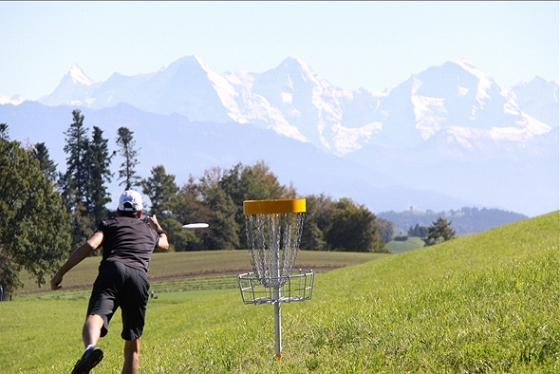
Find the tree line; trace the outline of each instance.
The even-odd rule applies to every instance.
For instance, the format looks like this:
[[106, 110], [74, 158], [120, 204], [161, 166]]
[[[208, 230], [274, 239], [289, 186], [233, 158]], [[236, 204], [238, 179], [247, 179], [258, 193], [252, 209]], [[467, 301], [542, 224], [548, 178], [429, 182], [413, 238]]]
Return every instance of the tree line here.
[[[140, 149], [136, 147], [134, 133], [125, 127], [118, 128], [115, 141], [119, 151], [109, 152], [109, 141], [99, 127], [94, 126], [91, 134], [84, 123], [85, 119], [79, 110], [73, 110], [72, 121], [65, 133], [66, 169], [59, 173], [44, 143], [22, 146], [18, 141], [9, 141], [8, 124], [0, 124], [0, 208], [3, 214], [0, 220], [0, 283], [8, 296], [21, 286], [19, 272], [24, 269], [33, 275], [38, 285], [45, 284], [45, 279], [72, 250], [90, 236], [101, 221], [116, 215], [115, 210], [107, 207], [112, 202], [107, 187], [114, 175], [110, 167], [118, 154], [122, 158], [116, 175], [123, 189], [136, 189], [147, 197], [144, 214], [151, 215], [155, 214], [166, 231], [173, 251], [236, 249], [247, 248], [243, 200], [294, 198], [298, 195], [295, 187], [282, 185], [263, 160], [251, 166], [239, 163], [230, 168], [215, 167], [207, 170], [198, 179], [191, 175], [183, 185], [178, 185], [174, 175], [167, 173], [163, 164], [152, 167], [148, 177], [142, 179], [136, 171]], [[320, 194], [303, 196], [307, 201], [307, 210], [300, 248], [311, 250], [374, 252], [386, 252], [385, 244], [393, 235], [393, 225], [389, 221], [378, 218], [364, 206], [346, 198], [336, 199]], [[192, 231], [182, 230], [182, 225], [191, 222], [209, 222], [209, 229]]]
[[463, 207], [457, 210], [442, 211], [438, 212], [430, 210], [424, 211], [413, 210], [411, 206], [411, 210], [399, 212], [391, 211], [378, 213], [378, 217], [383, 218], [395, 223], [399, 232], [405, 232], [410, 231], [414, 232], [413, 236], [423, 237], [426, 234], [419, 231], [421, 227], [427, 228], [436, 220], [440, 217], [453, 221], [453, 226], [458, 234], [462, 234], [485, 231], [491, 228], [529, 218], [526, 215], [494, 208]]

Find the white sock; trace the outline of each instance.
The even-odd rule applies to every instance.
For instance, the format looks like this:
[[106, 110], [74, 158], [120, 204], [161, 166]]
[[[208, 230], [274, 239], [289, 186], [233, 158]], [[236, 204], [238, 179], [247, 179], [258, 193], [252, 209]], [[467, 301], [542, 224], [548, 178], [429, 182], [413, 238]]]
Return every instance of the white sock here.
[[95, 346], [91, 344], [87, 346], [85, 350], [87, 351], [89, 349], [95, 347]]

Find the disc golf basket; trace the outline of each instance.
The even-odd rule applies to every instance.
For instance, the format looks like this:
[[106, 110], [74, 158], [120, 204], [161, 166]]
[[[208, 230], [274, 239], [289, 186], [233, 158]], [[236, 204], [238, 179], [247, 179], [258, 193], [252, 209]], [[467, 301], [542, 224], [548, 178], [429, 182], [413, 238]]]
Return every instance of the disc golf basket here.
[[246, 200], [243, 205], [245, 218], [245, 225], [250, 257], [253, 271], [238, 275], [238, 283], [244, 304], [273, 304], [274, 308], [275, 334], [275, 355], [279, 360], [282, 356], [281, 331], [281, 303], [302, 301], [311, 299], [313, 290], [314, 274], [312, 270], [306, 272], [300, 271], [291, 273], [297, 256], [302, 233], [306, 203], [306, 199], [282, 199], [278, 200]]

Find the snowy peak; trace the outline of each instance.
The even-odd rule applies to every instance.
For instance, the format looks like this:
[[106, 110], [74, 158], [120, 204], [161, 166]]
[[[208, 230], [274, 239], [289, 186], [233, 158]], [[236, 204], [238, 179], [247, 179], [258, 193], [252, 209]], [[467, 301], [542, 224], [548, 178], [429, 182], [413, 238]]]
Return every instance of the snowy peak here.
[[412, 95], [444, 98], [456, 96], [470, 97], [477, 103], [480, 108], [484, 108], [485, 100], [490, 98], [491, 91], [500, 92], [501, 90], [489, 76], [484, 74], [470, 62], [466, 60], [450, 61], [440, 66], [431, 67], [417, 75], [413, 76], [415, 82], [412, 86]]
[[49, 95], [39, 100], [42, 103], [48, 105], [58, 105], [62, 104], [79, 106], [86, 105], [91, 105], [95, 100], [95, 98], [90, 98], [95, 86], [91, 79], [87, 77], [80, 67], [74, 63], [67, 74], [63, 77], [55, 90]]
[[183, 57], [173, 62], [166, 68], [160, 70], [161, 72], [165, 72], [168, 74], [188, 73], [191, 74], [203, 73], [207, 73], [211, 71], [197, 55]]
[[465, 59], [458, 60], [447, 62], [442, 66], [445, 67], [451, 65], [455, 65], [469, 73], [479, 79], [482, 84], [490, 85], [493, 80], [490, 76], [486, 75], [471, 62]]
[[539, 77], [535, 77], [531, 82], [523, 82], [516, 85], [511, 89], [510, 94], [517, 103], [522, 111], [538, 120], [547, 124], [553, 127], [559, 127], [559, 81], [547, 81]]
[[277, 67], [262, 74], [260, 79], [266, 79], [267, 76], [274, 76], [284, 78], [286, 79], [286, 87], [292, 90], [296, 87], [304, 85], [317, 85], [323, 87], [331, 87], [330, 83], [328, 82], [313, 70], [306, 62], [294, 57], [288, 57]]
[[293, 57], [288, 57], [274, 70], [278, 73], [287, 75], [291, 77], [301, 77], [304, 81], [317, 75], [316, 74], [307, 63], [297, 58]]
[[[485, 100], [490, 98], [489, 91], [493, 88], [497, 86], [493, 80], [488, 75], [484, 74], [469, 61], [467, 60], [462, 60], [451, 62], [451, 64], [455, 64], [465, 71], [478, 80], [476, 88], [475, 101], [483, 108]], [[459, 94], [463, 94], [460, 87], [458, 93]]]
[[75, 63], [74, 63], [71, 68], [68, 74], [70, 78], [71, 78], [73, 83], [78, 84], [87, 85], [85, 86], [90, 86], [94, 83], [93, 82], [89, 77], [87, 77], [80, 67]]
[[[353, 96], [352, 92], [336, 88], [314, 71], [308, 64], [301, 60], [290, 56], [282, 62], [279, 66], [256, 76], [252, 88], [252, 92], [266, 99], [270, 105], [279, 110], [290, 126], [295, 127], [306, 139], [322, 149], [338, 155], [342, 155], [360, 148], [370, 137], [374, 130], [379, 128], [381, 124], [374, 124], [366, 120], [361, 111], [365, 108], [359, 108], [363, 100], [358, 105], [352, 106]], [[351, 115], [344, 119], [344, 108], [347, 104], [358, 110], [355, 116]], [[360, 97], [364, 92], [355, 92]], [[372, 96], [370, 101], [377, 101]]]

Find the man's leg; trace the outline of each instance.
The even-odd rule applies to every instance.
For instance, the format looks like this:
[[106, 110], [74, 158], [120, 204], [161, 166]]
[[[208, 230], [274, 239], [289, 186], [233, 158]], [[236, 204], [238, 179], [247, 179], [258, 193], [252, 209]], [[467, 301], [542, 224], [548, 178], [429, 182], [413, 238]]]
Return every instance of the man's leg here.
[[82, 335], [84, 344], [86, 348], [90, 345], [96, 346], [100, 337], [102, 327], [104, 323], [102, 317], [96, 314], [92, 314], [87, 317], [83, 327]]
[[140, 338], [134, 339], [136, 340], [125, 341], [124, 348], [124, 363], [123, 365], [122, 374], [137, 374], [139, 366], [140, 342]]
[[92, 314], [87, 317], [83, 327], [82, 334], [84, 344], [86, 349], [85, 351], [74, 367], [72, 374], [80, 374], [89, 373], [92, 368], [99, 364], [99, 363], [103, 358], [103, 351], [95, 346], [99, 340], [104, 322], [101, 316], [96, 314]]

